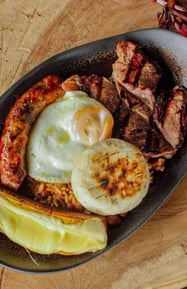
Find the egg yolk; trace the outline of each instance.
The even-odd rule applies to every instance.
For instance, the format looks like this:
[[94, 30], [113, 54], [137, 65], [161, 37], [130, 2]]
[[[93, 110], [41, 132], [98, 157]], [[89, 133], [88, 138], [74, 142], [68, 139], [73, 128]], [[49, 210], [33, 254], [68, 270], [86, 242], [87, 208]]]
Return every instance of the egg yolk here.
[[27, 169], [28, 175], [37, 180], [52, 183], [69, 183], [71, 180], [71, 174], [73, 167], [85, 148], [103, 139], [110, 137], [112, 133], [113, 123], [113, 118], [111, 113], [100, 103], [94, 99], [89, 97], [87, 94], [81, 91], [69, 91], [63, 96], [43, 110], [34, 124], [30, 133], [27, 148]]
[[109, 111], [100, 105], [87, 105], [77, 110], [77, 111], [74, 116], [72, 123], [72, 134], [74, 135], [74, 139], [77, 141], [86, 145], [91, 145], [98, 141], [103, 140], [101, 139], [109, 138], [111, 135], [113, 124], [113, 118]]

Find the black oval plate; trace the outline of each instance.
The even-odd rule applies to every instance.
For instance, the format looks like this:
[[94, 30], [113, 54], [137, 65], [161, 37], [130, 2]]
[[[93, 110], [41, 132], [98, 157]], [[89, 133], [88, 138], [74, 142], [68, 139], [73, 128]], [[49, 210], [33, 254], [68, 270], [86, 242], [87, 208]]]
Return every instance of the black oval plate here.
[[[0, 127], [2, 128], [8, 111], [17, 98], [35, 83], [45, 76], [51, 74], [60, 74], [64, 79], [73, 74], [87, 74], [95, 73], [99, 75], [110, 76], [112, 69], [111, 65], [114, 61], [116, 57], [115, 52], [115, 47], [118, 40], [134, 40], [141, 44], [147, 52], [154, 58], [158, 59], [165, 68], [166, 75], [165, 84], [170, 86], [176, 83], [187, 87], [187, 38], [176, 33], [160, 29], [145, 29], [115, 36], [84, 45], [56, 55], [36, 67], [24, 76], [0, 97]], [[8, 240], [4, 235], [0, 235], [0, 265], [16, 270], [20, 271], [36, 273], [45, 273], [61, 271], [69, 269], [84, 263], [107, 251], [121, 242], [130, 236], [148, 220], [159, 208], [168, 197], [181, 179], [184, 177], [187, 171], [187, 140], [183, 146], [171, 160], [167, 161], [165, 172], [157, 174], [148, 194], [142, 203], [125, 218], [123, 224], [110, 232], [107, 248], [99, 252], [74, 256], [62, 256], [56, 255], [48, 256], [44, 256], [32, 253], [32, 257], [22, 248]]]

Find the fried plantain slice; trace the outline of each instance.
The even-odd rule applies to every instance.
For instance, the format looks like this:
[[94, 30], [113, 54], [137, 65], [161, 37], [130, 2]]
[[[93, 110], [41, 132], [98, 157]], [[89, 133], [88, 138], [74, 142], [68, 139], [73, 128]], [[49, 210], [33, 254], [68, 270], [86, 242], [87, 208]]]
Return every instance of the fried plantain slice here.
[[95, 215], [72, 212], [51, 209], [33, 201], [0, 188], [0, 231], [6, 235], [9, 239], [23, 247], [40, 254], [53, 254], [74, 255], [89, 252], [94, 252], [103, 249], [107, 244], [107, 236], [105, 219]]

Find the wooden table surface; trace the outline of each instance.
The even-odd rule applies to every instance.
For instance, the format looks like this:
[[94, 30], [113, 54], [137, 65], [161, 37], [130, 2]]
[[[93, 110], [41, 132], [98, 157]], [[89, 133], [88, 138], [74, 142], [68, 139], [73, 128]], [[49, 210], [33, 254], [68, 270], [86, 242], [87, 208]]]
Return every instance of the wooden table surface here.
[[[161, 7], [146, 0], [84, 0], [28, 0], [0, 1], [0, 94], [24, 74], [40, 62], [57, 53], [82, 44], [106, 37], [138, 29], [153, 27], [157, 27], [156, 16]], [[88, 263], [69, 271], [47, 275], [33, 275], [16, 272], [0, 267], [0, 289], [7, 289], [41, 289], [88, 289], [98, 288], [117, 289], [136, 289], [141, 288], [178, 289], [187, 286], [187, 176], [177, 187], [171, 196], [158, 212], [137, 232], [133, 236], [105, 254]]]

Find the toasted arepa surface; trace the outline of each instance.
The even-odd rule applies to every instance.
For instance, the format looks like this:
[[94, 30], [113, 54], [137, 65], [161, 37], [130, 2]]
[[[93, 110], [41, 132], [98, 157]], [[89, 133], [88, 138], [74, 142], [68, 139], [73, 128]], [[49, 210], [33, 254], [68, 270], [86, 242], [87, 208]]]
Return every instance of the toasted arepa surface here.
[[135, 146], [123, 140], [112, 138], [110, 138], [96, 143], [85, 150], [77, 162], [73, 170], [71, 181], [74, 194], [80, 203], [87, 209], [92, 212], [102, 215], [113, 215], [123, 213], [131, 210], [141, 203], [148, 191], [150, 181], [149, 168], [147, 163], [141, 151]]

